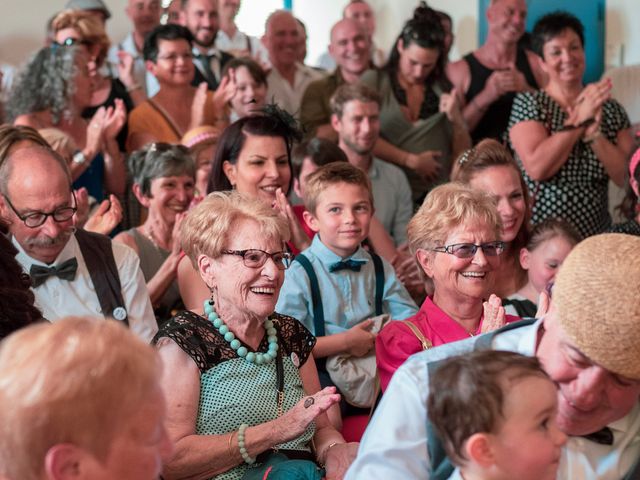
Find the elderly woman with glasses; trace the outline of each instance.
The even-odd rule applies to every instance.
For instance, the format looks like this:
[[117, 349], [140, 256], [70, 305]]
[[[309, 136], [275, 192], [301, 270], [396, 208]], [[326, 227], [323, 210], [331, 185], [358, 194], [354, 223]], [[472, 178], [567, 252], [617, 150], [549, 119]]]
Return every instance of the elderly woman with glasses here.
[[434, 287], [433, 295], [427, 298], [416, 315], [404, 321], [392, 322], [383, 328], [376, 338], [376, 356], [382, 389], [385, 390], [395, 370], [412, 354], [431, 347], [460, 340], [495, 329], [519, 318], [506, 316], [499, 297], [491, 295], [495, 288], [496, 274], [505, 246], [500, 237], [501, 223], [499, 214], [492, 199], [488, 195], [456, 183], [450, 183], [438, 187], [430, 192], [419, 210], [408, 225], [408, 240], [411, 250], [423, 272], [432, 280]]
[[[321, 475], [314, 462], [326, 465], [328, 476], [341, 478], [355, 454], [355, 445], [346, 444], [342, 436], [330, 424], [324, 412], [340, 400], [333, 387], [321, 390], [312, 355], [315, 339], [297, 320], [273, 312], [291, 256], [286, 250], [289, 228], [285, 219], [263, 201], [234, 192], [213, 192], [190, 212], [181, 227], [181, 244], [211, 293], [198, 314], [187, 311], [179, 314], [162, 327], [155, 340], [164, 363], [163, 386], [168, 399], [168, 432], [176, 446], [174, 455], [164, 467], [167, 478], [200, 478], [241, 479], [250, 467], [265, 463], [276, 471], [300, 467], [308, 470], [306, 478], [320, 479]], [[248, 471], [264, 473], [263, 466]]]

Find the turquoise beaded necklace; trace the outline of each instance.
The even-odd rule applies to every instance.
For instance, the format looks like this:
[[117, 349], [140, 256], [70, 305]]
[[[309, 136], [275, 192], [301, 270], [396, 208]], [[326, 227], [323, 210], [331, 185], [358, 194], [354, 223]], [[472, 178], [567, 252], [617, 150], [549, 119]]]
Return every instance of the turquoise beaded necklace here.
[[247, 362], [259, 365], [263, 364], [267, 364], [273, 361], [277, 354], [278, 348], [277, 332], [271, 320], [267, 318], [264, 323], [264, 327], [267, 334], [268, 346], [267, 352], [249, 352], [241, 343], [229, 329], [222, 319], [218, 316], [214, 308], [213, 302], [207, 299], [204, 303], [204, 312], [208, 319], [228, 343], [233, 350], [237, 352], [238, 356], [244, 358]]

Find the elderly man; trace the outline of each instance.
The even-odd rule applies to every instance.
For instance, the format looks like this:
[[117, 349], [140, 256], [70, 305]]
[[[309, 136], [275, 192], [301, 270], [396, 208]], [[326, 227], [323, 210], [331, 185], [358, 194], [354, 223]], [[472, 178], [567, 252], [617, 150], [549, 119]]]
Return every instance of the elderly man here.
[[172, 446], [165, 429], [165, 401], [159, 386], [162, 364], [154, 349], [114, 322], [104, 322], [86, 318], [67, 318], [53, 325], [44, 324], [28, 327], [7, 338], [0, 349], [0, 478], [8, 480], [91, 480], [102, 479], [135, 480], [156, 480], [162, 472], [162, 464], [171, 455]]
[[[370, 5], [364, 0], [351, 0], [345, 7], [343, 11], [343, 19], [353, 20], [361, 26], [369, 41], [369, 60], [371, 65], [381, 69], [386, 64], [387, 58], [386, 53], [375, 45], [373, 37], [376, 27], [376, 22], [375, 15]], [[318, 67], [328, 70], [332, 70], [336, 68], [336, 61], [330, 51], [322, 54], [317, 61]]]
[[396, 166], [373, 157], [372, 152], [380, 131], [380, 97], [375, 91], [364, 85], [356, 83], [352, 85], [346, 84], [338, 88], [331, 100], [332, 115], [331, 124], [339, 136], [339, 147], [346, 153], [349, 162], [367, 173], [372, 185], [372, 192], [374, 197], [375, 215], [392, 238], [397, 246], [406, 242], [407, 234], [407, 225], [413, 214], [411, 191], [406, 175]]
[[480, 48], [448, 66], [447, 75], [458, 91], [464, 93], [463, 114], [475, 144], [483, 138], [494, 138], [501, 141], [508, 124], [512, 103], [517, 92], [536, 89], [544, 85], [546, 81], [535, 54], [518, 47], [518, 42], [524, 33], [527, 9], [525, 0], [492, 0], [487, 10], [488, 33], [486, 41]]
[[640, 298], [638, 294], [640, 287], [640, 238], [622, 234], [605, 234], [591, 237], [577, 245], [565, 260], [556, 278], [550, 310], [543, 319], [516, 323], [495, 332], [432, 349], [413, 356], [396, 372], [363, 439], [357, 459], [348, 473], [346, 479], [372, 478], [446, 479], [452, 470], [427, 420], [426, 401], [429, 391], [429, 375], [443, 358], [477, 349], [490, 348], [537, 356], [551, 378], [558, 386], [558, 404], [557, 419], [560, 429], [570, 436], [561, 456], [558, 479], [640, 479]]
[[338, 66], [332, 74], [322, 79], [312, 82], [307, 88], [302, 99], [300, 119], [309, 137], [315, 136], [332, 140], [337, 140], [337, 134], [330, 124], [331, 114], [330, 99], [338, 87], [345, 83], [352, 84], [357, 82], [362, 74], [369, 68], [369, 42], [368, 37], [361, 25], [352, 20], [341, 20], [334, 25], [331, 31], [331, 39], [329, 47], [329, 52], [336, 62]]
[[297, 62], [301, 37], [300, 29], [296, 20], [290, 12], [283, 10], [278, 10], [270, 15], [266, 21], [265, 32], [263, 42], [269, 54], [269, 58], [272, 68], [267, 78], [268, 82], [267, 99], [276, 103], [292, 115], [298, 115], [303, 94], [310, 83], [322, 77], [321, 74], [302, 64]]
[[54, 322], [67, 315], [79, 315], [111, 317], [128, 325], [134, 333], [148, 342], [158, 330], [138, 258], [132, 250], [124, 245], [112, 243], [108, 237], [79, 230], [75, 231], [73, 217], [77, 209], [77, 203], [71, 188], [71, 178], [65, 160], [52, 150], [35, 131], [27, 127], [0, 127], [0, 213], [7, 224], [12, 241], [18, 252], [16, 259], [31, 276], [36, 305], [47, 319]]
[[182, 7], [180, 15], [181, 24], [189, 30], [193, 37], [193, 45], [192, 52], [194, 56], [194, 63], [196, 70], [192, 83], [194, 87], [205, 81], [209, 90], [216, 91], [221, 81], [221, 74], [224, 64], [234, 57], [217, 49], [215, 45], [219, 27], [218, 10], [217, 0], [182, 0]]
[[142, 52], [145, 38], [159, 23], [162, 10], [159, 0], [128, 0], [125, 11], [133, 26], [133, 31], [128, 34], [122, 42], [115, 44], [109, 49], [108, 60], [112, 76], [117, 77], [118, 65], [122, 63], [127, 65], [132, 62], [133, 76], [137, 83], [128, 89], [130, 90], [142, 88], [148, 98], [153, 96], [159, 91], [159, 84], [155, 78], [146, 68]]

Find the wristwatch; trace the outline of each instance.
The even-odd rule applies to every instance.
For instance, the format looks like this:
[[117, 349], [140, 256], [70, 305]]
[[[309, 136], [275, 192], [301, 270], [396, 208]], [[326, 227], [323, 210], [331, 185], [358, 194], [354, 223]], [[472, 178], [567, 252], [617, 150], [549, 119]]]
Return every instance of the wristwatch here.
[[85, 156], [82, 151], [79, 150], [73, 154], [72, 159], [73, 163], [77, 165], [80, 165], [85, 164], [87, 160]]

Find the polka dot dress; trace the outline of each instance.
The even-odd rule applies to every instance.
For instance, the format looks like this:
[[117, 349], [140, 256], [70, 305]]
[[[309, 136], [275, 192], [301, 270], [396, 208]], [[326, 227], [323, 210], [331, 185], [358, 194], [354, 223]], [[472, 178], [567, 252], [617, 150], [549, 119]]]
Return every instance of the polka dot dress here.
[[[544, 181], [535, 181], [530, 178], [517, 155], [515, 155], [533, 199], [532, 222], [536, 224], [550, 217], [558, 217], [572, 223], [584, 237], [603, 232], [610, 226], [611, 220], [608, 210], [608, 176], [603, 166], [589, 145], [580, 140], [574, 146], [566, 162], [554, 176]], [[523, 121], [536, 121], [542, 123], [551, 134], [560, 130], [566, 121], [567, 115], [560, 105], [544, 91], [540, 90], [535, 92], [518, 93], [514, 101], [511, 113], [509, 128]], [[616, 144], [618, 132], [630, 127], [629, 120], [622, 106], [614, 100], [609, 100], [603, 105], [602, 134], [611, 142]]]
[[[242, 423], [252, 426], [270, 421], [278, 417], [276, 360], [266, 365], [257, 365], [240, 358], [208, 320], [190, 312], [182, 312], [164, 325], [154, 341], [166, 336], [174, 340], [197, 364], [201, 373], [200, 398], [196, 424], [196, 435], [226, 434], [237, 430]], [[293, 318], [275, 314], [271, 317], [278, 332], [278, 341], [283, 354], [284, 390], [283, 412], [289, 411], [304, 395], [303, 385], [298, 370], [308, 358], [316, 342], [315, 337], [301, 324]], [[315, 424], [311, 423], [300, 437], [278, 446], [283, 449], [310, 451], [309, 445], [315, 432]], [[212, 478], [219, 480], [236, 480], [242, 477], [249, 466], [242, 464]], [[268, 344], [265, 336], [257, 351], [266, 351]], [[254, 350], [245, 345], [250, 352]]]

